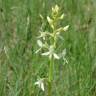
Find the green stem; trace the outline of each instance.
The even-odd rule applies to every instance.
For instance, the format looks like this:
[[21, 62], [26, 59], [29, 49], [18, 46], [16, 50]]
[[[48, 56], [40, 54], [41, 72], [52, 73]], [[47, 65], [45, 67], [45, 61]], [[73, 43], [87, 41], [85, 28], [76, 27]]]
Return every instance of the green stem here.
[[52, 85], [53, 77], [53, 73], [54, 63], [53, 56], [50, 60], [49, 72], [48, 85], [48, 96], [52, 96]]
[[[52, 87], [53, 77], [54, 65], [54, 59], [53, 55], [51, 59], [50, 57], [50, 62], [49, 71], [48, 84], [48, 96], [52, 96]], [[55, 50], [56, 46], [56, 34], [54, 28], [53, 30], [53, 38], [51, 40], [52, 45], [53, 44]], [[54, 26], [55, 26], [55, 25], [54, 24]]]

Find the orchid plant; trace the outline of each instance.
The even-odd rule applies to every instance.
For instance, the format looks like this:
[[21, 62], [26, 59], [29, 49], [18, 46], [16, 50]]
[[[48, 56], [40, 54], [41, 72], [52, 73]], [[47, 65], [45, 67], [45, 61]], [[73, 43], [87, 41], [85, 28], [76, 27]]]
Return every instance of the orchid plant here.
[[[38, 41], [37, 39], [37, 43], [39, 47], [39, 49], [35, 52], [38, 53], [40, 52], [41, 55], [44, 56], [48, 57], [48, 59], [50, 62], [49, 67], [48, 78], [46, 79], [48, 83], [48, 96], [52, 96], [52, 87], [53, 77], [54, 61], [56, 59], [58, 60], [63, 59], [64, 61], [64, 62], [68, 63], [67, 59], [65, 57], [66, 53], [66, 49], [63, 50], [62, 53], [56, 51], [57, 47], [58, 39], [62, 37], [63, 38], [61, 35], [61, 33], [67, 31], [69, 27], [69, 25], [67, 25], [64, 27], [58, 27], [59, 22], [64, 18], [64, 14], [61, 14], [60, 9], [58, 5], [54, 5], [56, 6], [52, 7], [51, 14], [52, 15], [48, 16], [47, 15], [46, 22], [47, 20], [46, 25], [45, 22], [42, 23], [42, 26], [40, 28], [40, 35], [37, 37]], [[44, 79], [40, 78], [42, 79], [39, 79], [36, 83], [35, 81], [35, 85], [39, 85], [37, 86], [42, 89], [43, 92], [45, 90], [44, 85]], [[42, 21], [44, 21], [44, 17], [41, 14], [40, 16], [42, 19]], [[48, 28], [44, 28], [45, 24], [46, 26], [47, 24]], [[42, 51], [43, 49], [43, 53]]]

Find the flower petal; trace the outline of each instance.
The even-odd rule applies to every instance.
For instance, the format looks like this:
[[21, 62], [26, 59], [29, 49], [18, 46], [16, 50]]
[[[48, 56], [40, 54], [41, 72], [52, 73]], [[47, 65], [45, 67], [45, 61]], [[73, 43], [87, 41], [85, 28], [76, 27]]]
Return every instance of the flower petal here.
[[47, 20], [49, 24], [52, 24], [53, 22], [53, 20], [48, 16], [47, 15]]
[[44, 91], [44, 83], [42, 81], [40, 88], [41, 86], [42, 91]]
[[37, 40], [37, 44], [38, 44], [40, 48], [41, 46], [42, 48], [43, 44], [41, 40]]
[[39, 81], [35, 82], [35, 85], [38, 85], [39, 83]]
[[50, 52], [44, 52], [46, 53], [42, 53], [41, 55], [45, 55], [46, 56], [50, 54]]
[[55, 59], [60, 59], [60, 57], [55, 53], [53, 54]]
[[66, 26], [62, 29], [65, 31], [67, 31], [69, 27], [69, 25]]

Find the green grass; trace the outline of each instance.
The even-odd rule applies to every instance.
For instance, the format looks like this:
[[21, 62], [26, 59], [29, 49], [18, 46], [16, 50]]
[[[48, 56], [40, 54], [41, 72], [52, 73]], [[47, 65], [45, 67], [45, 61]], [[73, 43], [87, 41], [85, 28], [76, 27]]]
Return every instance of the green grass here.
[[[70, 26], [69, 31], [63, 34], [64, 38], [64, 42], [59, 44], [57, 48], [61, 48], [65, 47], [67, 50], [67, 56], [66, 56], [69, 62], [70, 63], [63, 65], [64, 61], [57, 62], [59, 61], [56, 61], [54, 73], [53, 91], [53, 95], [51, 96], [96, 96], [96, 42], [96, 6], [96, 1], [94, 0], [0, 0], [0, 96], [46, 96], [46, 90], [44, 93], [35, 86], [34, 85], [35, 82], [39, 76], [44, 78], [47, 74], [48, 70], [48, 61], [41, 56], [35, 54], [37, 47], [36, 40], [36, 36], [40, 33], [38, 33], [41, 23], [40, 19], [39, 14], [42, 14], [45, 18], [50, 12], [50, 8], [56, 4], [60, 6], [62, 10], [65, 14], [65, 18], [62, 24], [60, 25], [65, 25], [69, 24]], [[27, 24], [27, 17], [29, 17], [30, 21], [28, 27]]]

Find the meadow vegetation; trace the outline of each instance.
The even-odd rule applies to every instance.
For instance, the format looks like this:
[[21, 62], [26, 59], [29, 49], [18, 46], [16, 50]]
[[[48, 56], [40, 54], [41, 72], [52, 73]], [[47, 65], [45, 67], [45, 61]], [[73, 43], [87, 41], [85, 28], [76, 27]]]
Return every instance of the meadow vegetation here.
[[[48, 19], [47, 16], [50, 16], [51, 11], [51, 7], [55, 6], [57, 4], [60, 8], [61, 12], [60, 14], [64, 13], [64, 19], [62, 19], [58, 26], [64, 26], [69, 25], [69, 27], [67, 31], [62, 33], [63, 40], [61, 37], [62, 40], [58, 40], [58, 44], [56, 48], [57, 51], [62, 51], [60, 50], [66, 48], [66, 59], [69, 61], [66, 64], [64, 60], [54, 60], [54, 68], [55, 70], [53, 72], [54, 78], [52, 82], [52, 96], [96, 96], [96, 0], [0, 0], [0, 96], [46, 96], [47, 92], [47, 84], [45, 84], [45, 88], [43, 92], [37, 85], [36, 87], [36, 81], [41, 78], [46, 78], [47, 75], [48, 77], [49, 65], [49, 60], [45, 57], [41, 56], [41, 54], [36, 54], [36, 50], [38, 49], [37, 41], [37, 37], [41, 34], [39, 33], [42, 23], [42, 22], [41, 18]], [[48, 25], [45, 29], [51, 30]], [[46, 52], [43, 49], [41, 53]]]

